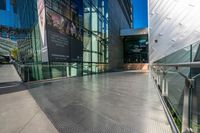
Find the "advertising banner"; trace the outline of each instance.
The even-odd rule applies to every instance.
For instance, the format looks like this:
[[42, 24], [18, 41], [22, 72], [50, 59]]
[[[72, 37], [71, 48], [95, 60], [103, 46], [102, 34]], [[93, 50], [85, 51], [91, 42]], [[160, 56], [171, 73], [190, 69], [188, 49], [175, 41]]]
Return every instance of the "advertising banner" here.
[[72, 38], [71, 39], [71, 47], [70, 48], [71, 52], [71, 56], [69, 57], [71, 57], [71, 61], [74, 62], [82, 62], [83, 60], [83, 43], [80, 41], [76, 39]]
[[46, 8], [47, 28], [48, 47], [49, 57], [49, 61], [56, 62], [64, 62], [68, 61], [77, 62], [81, 62], [83, 59], [83, 40], [81, 28], [79, 28], [79, 26], [72, 21], [66, 18], [52, 10], [48, 8]]
[[65, 2], [65, 0], [59, 0], [61, 1], [57, 1], [57, 8], [52, 8], [50, 2], [49, 5], [47, 1], [46, 6], [47, 4], [46, 11], [46, 29], [47, 33], [48, 53], [48, 57], [49, 61], [54, 62], [70, 62], [68, 61], [75, 62], [81, 62], [83, 59], [83, 36], [82, 27], [83, 21], [82, 23], [83, 15], [82, 3], [81, 1], [77, 2], [78, 1], [69, 3]]
[[66, 19], [62, 16], [55, 12], [47, 8], [46, 8], [47, 26], [48, 42], [49, 56], [49, 60], [53, 62], [64, 62], [69, 61], [70, 56], [69, 49], [70, 39], [69, 35], [70, 33], [70, 21]]
[[46, 25], [45, 14], [45, 9], [44, 0], [37, 0], [38, 17], [39, 27], [40, 32], [41, 44], [41, 52], [42, 62], [48, 62], [48, 51], [47, 46], [47, 42], [46, 38], [47, 39], [46, 31], [46, 27], [45, 23]]

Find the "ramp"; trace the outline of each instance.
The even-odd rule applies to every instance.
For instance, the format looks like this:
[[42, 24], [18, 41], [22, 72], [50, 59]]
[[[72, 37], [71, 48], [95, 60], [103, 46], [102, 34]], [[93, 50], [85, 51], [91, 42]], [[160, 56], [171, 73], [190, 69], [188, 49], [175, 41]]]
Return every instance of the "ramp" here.
[[0, 84], [5, 83], [16, 82], [20, 82], [22, 81], [19, 75], [18, 74], [18, 73], [15, 68], [13, 64], [2, 64], [4, 65], [0, 65]]

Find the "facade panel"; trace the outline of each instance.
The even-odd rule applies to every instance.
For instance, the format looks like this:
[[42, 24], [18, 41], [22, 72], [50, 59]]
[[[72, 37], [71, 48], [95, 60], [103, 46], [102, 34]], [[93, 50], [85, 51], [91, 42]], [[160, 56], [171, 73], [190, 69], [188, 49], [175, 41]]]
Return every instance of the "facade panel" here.
[[120, 38], [120, 30], [123, 29], [129, 29], [131, 28], [131, 24], [127, 20], [126, 15], [128, 14], [125, 15], [123, 10], [125, 9], [121, 8], [120, 2], [118, 0], [110, 0], [108, 1], [109, 17], [109, 45], [108, 49], [109, 57], [109, 68], [110, 70], [121, 69], [123, 68], [124, 59], [123, 46], [123, 40], [124, 39]]
[[199, 41], [200, 35], [200, 16], [199, 11], [200, 13], [200, 7], [199, 0], [191, 0], [193, 1], [187, 0], [149, 0], [149, 34], [150, 39], [149, 40], [150, 44], [149, 49], [150, 59], [150, 63], [151, 63], [168, 55], [193, 43], [197, 41]]

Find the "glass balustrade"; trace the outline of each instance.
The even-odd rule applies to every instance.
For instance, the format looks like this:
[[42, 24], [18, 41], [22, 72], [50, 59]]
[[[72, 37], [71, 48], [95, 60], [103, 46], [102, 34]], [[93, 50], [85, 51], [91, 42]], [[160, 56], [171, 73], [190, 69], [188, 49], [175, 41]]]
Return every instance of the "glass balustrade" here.
[[171, 117], [175, 125], [179, 132], [196, 132], [194, 133], [200, 132], [200, 66], [199, 57], [200, 47], [199, 42], [197, 42], [165, 57], [151, 64], [151, 70], [152, 76], [157, 86]]
[[23, 81], [35, 81], [39, 80], [52, 79], [66, 77], [83, 76], [83, 75], [96, 74], [104, 72], [107, 70], [108, 70], [108, 64], [103, 64], [79, 63], [61, 63], [43, 64], [29, 64], [23, 65], [18, 63], [14, 63], [16, 69]]

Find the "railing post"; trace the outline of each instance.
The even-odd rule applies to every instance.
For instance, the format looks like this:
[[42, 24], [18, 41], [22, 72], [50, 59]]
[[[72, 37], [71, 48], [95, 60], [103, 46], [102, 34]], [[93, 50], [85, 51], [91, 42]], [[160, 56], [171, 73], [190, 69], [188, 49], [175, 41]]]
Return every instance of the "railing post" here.
[[[160, 72], [157, 72], [157, 85], [161, 87], [161, 79]], [[159, 71], [161, 70], [156, 70]]]
[[28, 66], [28, 83], [30, 81], [30, 77], [29, 76], [30, 76], [29, 72], [29, 68]]
[[183, 107], [182, 122], [182, 133], [191, 133], [193, 132], [189, 125], [190, 125], [190, 89], [194, 88], [193, 87], [194, 80], [192, 79], [185, 78], [185, 84], [183, 102]]
[[162, 96], [168, 96], [168, 80], [164, 77], [162, 81]]
[[[157, 85], [160, 85], [162, 93], [162, 96], [168, 96], [168, 81], [165, 76], [166, 69], [163, 70], [159, 68], [162, 67], [174, 67], [176, 68], [176, 72], [180, 74], [185, 80], [185, 86], [183, 92], [183, 103], [182, 118], [181, 133], [192, 133], [197, 131], [193, 128], [191, 121], [195, 121], [196, 123], [197, 119], [197, 114], [195, 113], [192, 114], [192, 108], [194, 112], [195, 110], [193, 109], [196, 109], [198, 105], [197, 104], [196, 100], [192, 94], [194, 90], [196, 87], [195, 81], [197, 77], [200, 77], [200, 73], [193, 77], [184, 74], [179, 71], [179, 67], [199, 68], [200, 68], [200, 62], [192, 62], [187, 63], [182, 63], [168, 64], [162, 65], [164, 64], [157, 64], [151, 67], [156, 69], [152, 72], [157, 74], [155, 74], [155, 78], [157, 81]], [[163, 71], [163, 76], [164, 77], [160, 76], [160, 72]], [[153, 67], [156, 66], [158, 67]]]
[[162, 96], [168, 96], [168, 81], [166, 77], [167, 73], [167, 71], [163, 71], [162, 85], [161, 87], [162, 87], [161, 91], [162, 89]]
[[[192, 112], [191, 110], [195, 111], [193, 112], [198, 112], [198, 108], [197, 110], [198, 107], [197, 96], [196, 92], [198, 89], [195, 83], [196, 82], [195, 80], [200, 77], [200, 73], [192, 77], [192, 89], [190, 93], [192, 97], [190, 99], [191, 101], [190, 112]], [[191, 118], [190, 125], [190, 126], [193, 130], [193, 132], [198, 132], [199, 128], [198, 130], [196, 123], [198, 123], [198, 113], [194, 113], [190, 114], [190, 120]], [[196, 125], [193, 125], [193, 121], [194, 123]]]

